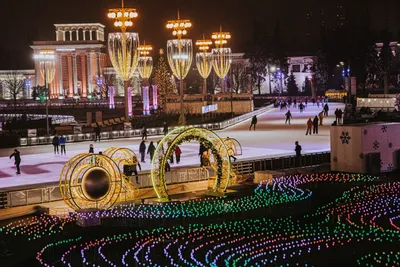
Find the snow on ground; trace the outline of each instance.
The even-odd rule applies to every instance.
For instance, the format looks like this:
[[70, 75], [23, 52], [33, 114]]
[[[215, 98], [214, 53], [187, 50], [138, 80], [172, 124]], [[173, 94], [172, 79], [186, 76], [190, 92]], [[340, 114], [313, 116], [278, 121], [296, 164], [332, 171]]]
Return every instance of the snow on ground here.
[[[258, 116], [258, 123], [255, 131], [249, 131], [250, 119], [216, 133], [222, 137], [229, 137], [237, 139], [241, 143], [243, 150], [243, 156], [238, 156], [238, 160], [256, 158], [263, 158], [290, 155], [294, 155], [294, 142], [299, 141], [304, 153], [330, 151], [330, 138], [329, 129], [334, 119], [333, 113], [336, 108], [343, 108], [343, 104], [330, 103], [330, 117], [324, 119], [324, 126], [319, 127], [319, 135], [305, 136], [307, 118], [312, 118], [323, 109], [309, 104], [302, 114], [296, 109], [291, 109], [293, 118], [290, 125], [285, 124], [285, 111], [275, 109]], [[12, 160], [8, 158], [13, 149], [0, 149], [0, 189], [18, 186], [57, 182], [63, 166], [71, 157], [77, 154], [87, 152], [89, 148], [89, 141], [80, 143], [66, 144], [67, 155], [54, 155], [52, 151], [53, 147], [49, 145], [19, 148], [22, 158], [21, 167], [21, 175], [15, 175], [16, 170]], [[95, 147], [95, 152], [102, 151], [109, 147], [127, 147], [138, 153], [140, 138], [130, 138], [132, 139], [109, 140], [93, 143]], [[181, 148], [183, 152], [180, 166], [199, 165], [198, 153], [199, 149], [198, 143], [193, 142], [182, 144]], [[149, 156], [147, 154], [146, 163], [142, 164], [142, 170], [150, 170]], [[162, 137], [150, 137], [147, 143], [158, 140]], [[178, 165], [174, 164], [172, 168]]]

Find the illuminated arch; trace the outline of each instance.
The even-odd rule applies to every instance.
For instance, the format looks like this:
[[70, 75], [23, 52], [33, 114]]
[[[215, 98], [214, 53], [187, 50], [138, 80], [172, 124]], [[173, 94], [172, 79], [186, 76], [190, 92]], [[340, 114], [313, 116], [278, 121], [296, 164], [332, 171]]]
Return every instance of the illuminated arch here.
[[[124, 165], [130, 165], [137, 164], [137, 156], [135, 152], [128, 148], [122, 148], [110, 147], [102, 153], [107, 156], [113, 160], [117, 165], [124, 179], [122, 179], [122, 190], [121, 195], [125, 194], [125, 198], [124, 201], [131, 200], [135, 200], [141, 190], [137, 186], [133, 185], [128, 176], [125, 175], [124, 170]], [[134, 157], [136, 160], [134, 163]]]
[[64, 166], [60, 175], [60, 190], [62, 198], [67, 205], [73, 209], [85, 209], [89, 208], [106, 209], [112, 207], [118, 199], [121, 191], [122, 181], [120, 172], [115, 162], [107, 156], [98, 154], [85, 153], [79, 154], [70, 159]]
[[[196, 141], [203, 142], [212, 152], [216, 163], [216, 178], [211, 190], [214, 192], [225, 192], [230, 182], [231, 174], [231, 164], [228, 150], [223, 141], [217, 134], [210, 130], [202, 128], [186, 127], [180, 127], [175, 129], [165, 136], [157, 146], [154, 157], [151, 163], [151, 175], [153, 186], [159, 200], [162, 201], [169, 201], [169, 196], [166, 185], [165, 172], [165, 167], [168, 159], [172, 154], [176, 146], [184, 142]], [[162, 155], [163, 146], [169, 142], [171, 142], [170, 146], [167, 149], [166, 153]]]

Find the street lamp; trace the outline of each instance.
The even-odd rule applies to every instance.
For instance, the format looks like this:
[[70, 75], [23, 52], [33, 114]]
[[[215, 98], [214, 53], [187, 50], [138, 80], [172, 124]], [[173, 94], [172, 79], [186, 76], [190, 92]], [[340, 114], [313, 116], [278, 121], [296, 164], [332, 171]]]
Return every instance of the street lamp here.
[[191, 27], [192, 25], [191, 21], [186, 19], [181, 19], [178, 10], [178, 16], [176, 20], [171, 20], [167, 21], [166, 28], [172, 30], [172, 35], [177, 37], [177, 39], [167, 40], [167, 54], [168, 62], [172, 71], [174, 75], [180, 82], [180, 112], [179, 125], [185, 125], [186, 121], [184, 111], [184, 103], [183, 80], [187, 75], [190, 69], [192, 63], [193, 55], [193, 45], [191, 39], [182, 39], [187, 33], [187, 29]]
[[149, 94], [149, 83], [148, 79], [150, 78], [153, 68], [153, 60], [151, 56], [149, 56], [151, 49], [152, 51], [152, 47], [153, 46], [144, 44], [145, 45], [140, 45], [138, 48], [140, 56], [139, 59], [138, 65], [138, 69], [139, 73], [143, 80], [143, 91], [142, 95], [143, 99], [143, 114], [146, 115], [150, 115]]
[[48, 104], [50, 96], [50, 91], [48, 88], [48, 84], [52, 83], [54, 79], [56, 70], [55, 65], [55, 55], [53, 50], [44, 50], [39, 53], [40, 54], [34, 55], [34, 59], [38, 60], [39, 62], [40, 69], [40, 73], [44, 81], [45, 92], [46, 110], [46, 123], [47, 135], [50, 135], [50, 131], [48, 113]]
[[221, 91], [224, 92], [225, 88], [224, 79], [228, 73], [231, 65], [231, 48], [223, 48], [231, 38], [230, 32], [222, 32], [222, 25], [219, 32], [212, 33], [212, 38], [217, 48], [212, 49], [213, 63], [213, 67], [215, 72], [221, 80]]
[[114, 21], [114, 26], [120, 28], [121, 32], [110, 33], [108, 37], [108, 49], [111, 62], [118, 76], [124, 83], [125, 107], [125, 117], [127, 121], [132, 114], [132, 102], [131, 89], [129, 86], [129, 81], [133, 76], [138, 63], [139, 58], [137, 49], [139, 45], [139, 33], [127, 32], [127, 29], [133, 26], [133, 19], [137, 18], [138, 14], [134, 8], [128, 8], [124, 7], [124, 0], [122, 0], [121, 8], [109, 9], [108, 18], [113, 19]]
[[202, 92], [203, 96], [203, 101], [206, 101], [207, 95], [207, 79], [211, 72], [212, 68], [212, 57], [211, 53], [208, 52], [210, 44], [211, 45], [212, 45], [212, 41], [210, 40], [206, 40], [203, 35], [203, 39], [201, 40], [196, 41], [196, 44], [201, 52], [197, 53], [196, 54], [196, 65], [200, 75], [202, 76], [203, 80], [203, 88]]

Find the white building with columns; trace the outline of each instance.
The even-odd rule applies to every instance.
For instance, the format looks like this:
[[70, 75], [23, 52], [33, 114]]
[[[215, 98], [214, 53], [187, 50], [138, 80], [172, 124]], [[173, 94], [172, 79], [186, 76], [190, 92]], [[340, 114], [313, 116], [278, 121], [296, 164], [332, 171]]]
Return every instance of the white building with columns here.
[[[97, 77], [102, 76], [102, 69], [108, 65], [108, 60], [106, 52], [104, 26], [98, 23], [80, 23], [78, 24], [55, 24], [56, 32], [56, 41], [35, 41], [31, 47], [33, 49], [34, 57], [44, 51], [52, 51], [55, 56], [55, 74], [54, 79], [50, 85], [50, 97], [62, 99], [67, 98], [86, 98], [92, 95], [94, 89], [95, 91]], [[35, 60], [35, 85], [44, 85], [45, 82], [41, 74], [40, 65], [39, 60]]]

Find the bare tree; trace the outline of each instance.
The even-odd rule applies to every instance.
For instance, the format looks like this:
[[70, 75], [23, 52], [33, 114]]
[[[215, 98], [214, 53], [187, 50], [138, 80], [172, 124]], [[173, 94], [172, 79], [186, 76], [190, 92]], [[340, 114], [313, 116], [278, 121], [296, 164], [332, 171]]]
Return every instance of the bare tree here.
[[249, 81], [245, 66], [241, 63], [238, 63], [231, 66], [231, 77], [232, 83], [231, 81], [233, 91], [237, 94], [240, 92], [247, 92], [248, 90], [248, 85]]
[[17, 98], [24, 93], [23, 92], [23, 91], [25, 87], [25, 78], [23, 75], [16, 72], [10, 72], [7, 76], [6, 78], [1, 81], [2, 83], [3, 89], [10, 95], [13, 100], [14, 104], [15, 109], [16, 108]]

